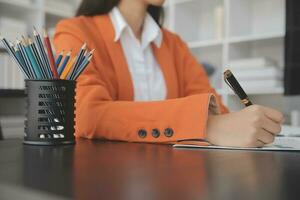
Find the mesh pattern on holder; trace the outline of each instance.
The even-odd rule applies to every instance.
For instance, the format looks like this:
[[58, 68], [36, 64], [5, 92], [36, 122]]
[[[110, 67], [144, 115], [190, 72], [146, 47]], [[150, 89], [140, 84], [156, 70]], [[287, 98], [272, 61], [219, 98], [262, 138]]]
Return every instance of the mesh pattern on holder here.
[[71, 144], [75, 143], [74, 131], [75, 117], [75, 92], [76, 82], [68, 80], [26, 80], [27, 106], [27, 111], [25, 125], [25, 131], [24, 142], [25, 144], [46, 145]]

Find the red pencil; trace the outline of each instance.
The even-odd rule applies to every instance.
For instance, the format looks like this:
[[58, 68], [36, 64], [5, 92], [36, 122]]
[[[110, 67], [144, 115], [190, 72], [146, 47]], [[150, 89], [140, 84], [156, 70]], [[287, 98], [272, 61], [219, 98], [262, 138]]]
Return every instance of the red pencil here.
[[56, 66], [55, 67], [55, 62], [52, 49], [51, 45], [50, 40], [46, 31], [44, 29], [44, 41], [47, 51], [50, 63], [51, 71], [53, 72], [54, 78], [59, 79], [59, 77]]

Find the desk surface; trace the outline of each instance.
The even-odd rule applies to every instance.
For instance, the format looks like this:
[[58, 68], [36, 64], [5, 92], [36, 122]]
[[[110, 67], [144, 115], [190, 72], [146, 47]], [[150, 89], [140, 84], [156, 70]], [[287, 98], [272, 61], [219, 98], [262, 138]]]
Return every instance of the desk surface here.
[[[21, 140], [8, 140], [0, 142], [0, 186], [11, 189], [5, 190], [7, 198], [9, 191], [16, 194], [20, 191], [29, 191], [33, 194], [41, 193], [63, 198], [88, 199], [141, 199], [145, 200], [168, 199], [220, 199], [224, 200], [241, 199], [273, 199], [297, 199], [300, 195], [300, 153], [292, 152], [266, 152], [207, 150], [192, 150], [174, 149], [170, 146], [164, 145], [94, 141], [81, 139], [75, 146], [43, 147], [39, 146], [24, 146]], [[0, 194], [0, 200], [3, 195], [3, 190]]]

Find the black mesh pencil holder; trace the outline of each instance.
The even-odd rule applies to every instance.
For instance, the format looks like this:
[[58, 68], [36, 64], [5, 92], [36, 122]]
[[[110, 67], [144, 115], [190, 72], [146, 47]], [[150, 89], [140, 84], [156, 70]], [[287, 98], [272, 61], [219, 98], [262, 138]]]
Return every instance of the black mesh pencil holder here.
[[27, 111], [25, 123], [25, 129], [24, 144], [43, 145], [50, 145], [73, 144], [75, 143], [74, 130], [75, 106], [75, 92], [76, 82], [68, 80], [26, 80], [27, 106]]

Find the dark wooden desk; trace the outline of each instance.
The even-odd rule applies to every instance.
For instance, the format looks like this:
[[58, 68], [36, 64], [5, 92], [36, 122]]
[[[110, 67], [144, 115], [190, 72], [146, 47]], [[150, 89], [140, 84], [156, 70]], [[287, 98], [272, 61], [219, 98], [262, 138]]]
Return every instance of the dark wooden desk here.
[[[243, 199], [283, 200], [300, 198], [300, 153], [290, 152], [257, 152], [235, 151], [205, 150], [178, 150], [166, 145], [103, 142], [99, 141], [79, 140], [75, 146], [46, 147], [36, 146], [24, 146], [21, 140], [8, 140], [0, 142], [0, 185], [11, 188], [10, 191], [28, 191], [41, 192], [50, 195], [55, 195], [64, 198], [89, 200], [94, 199], [136, 199], [141, 200], [172, 199], [220, 199], [224, 200]], [[8, 190], [0, 191], [0, 199]]]

